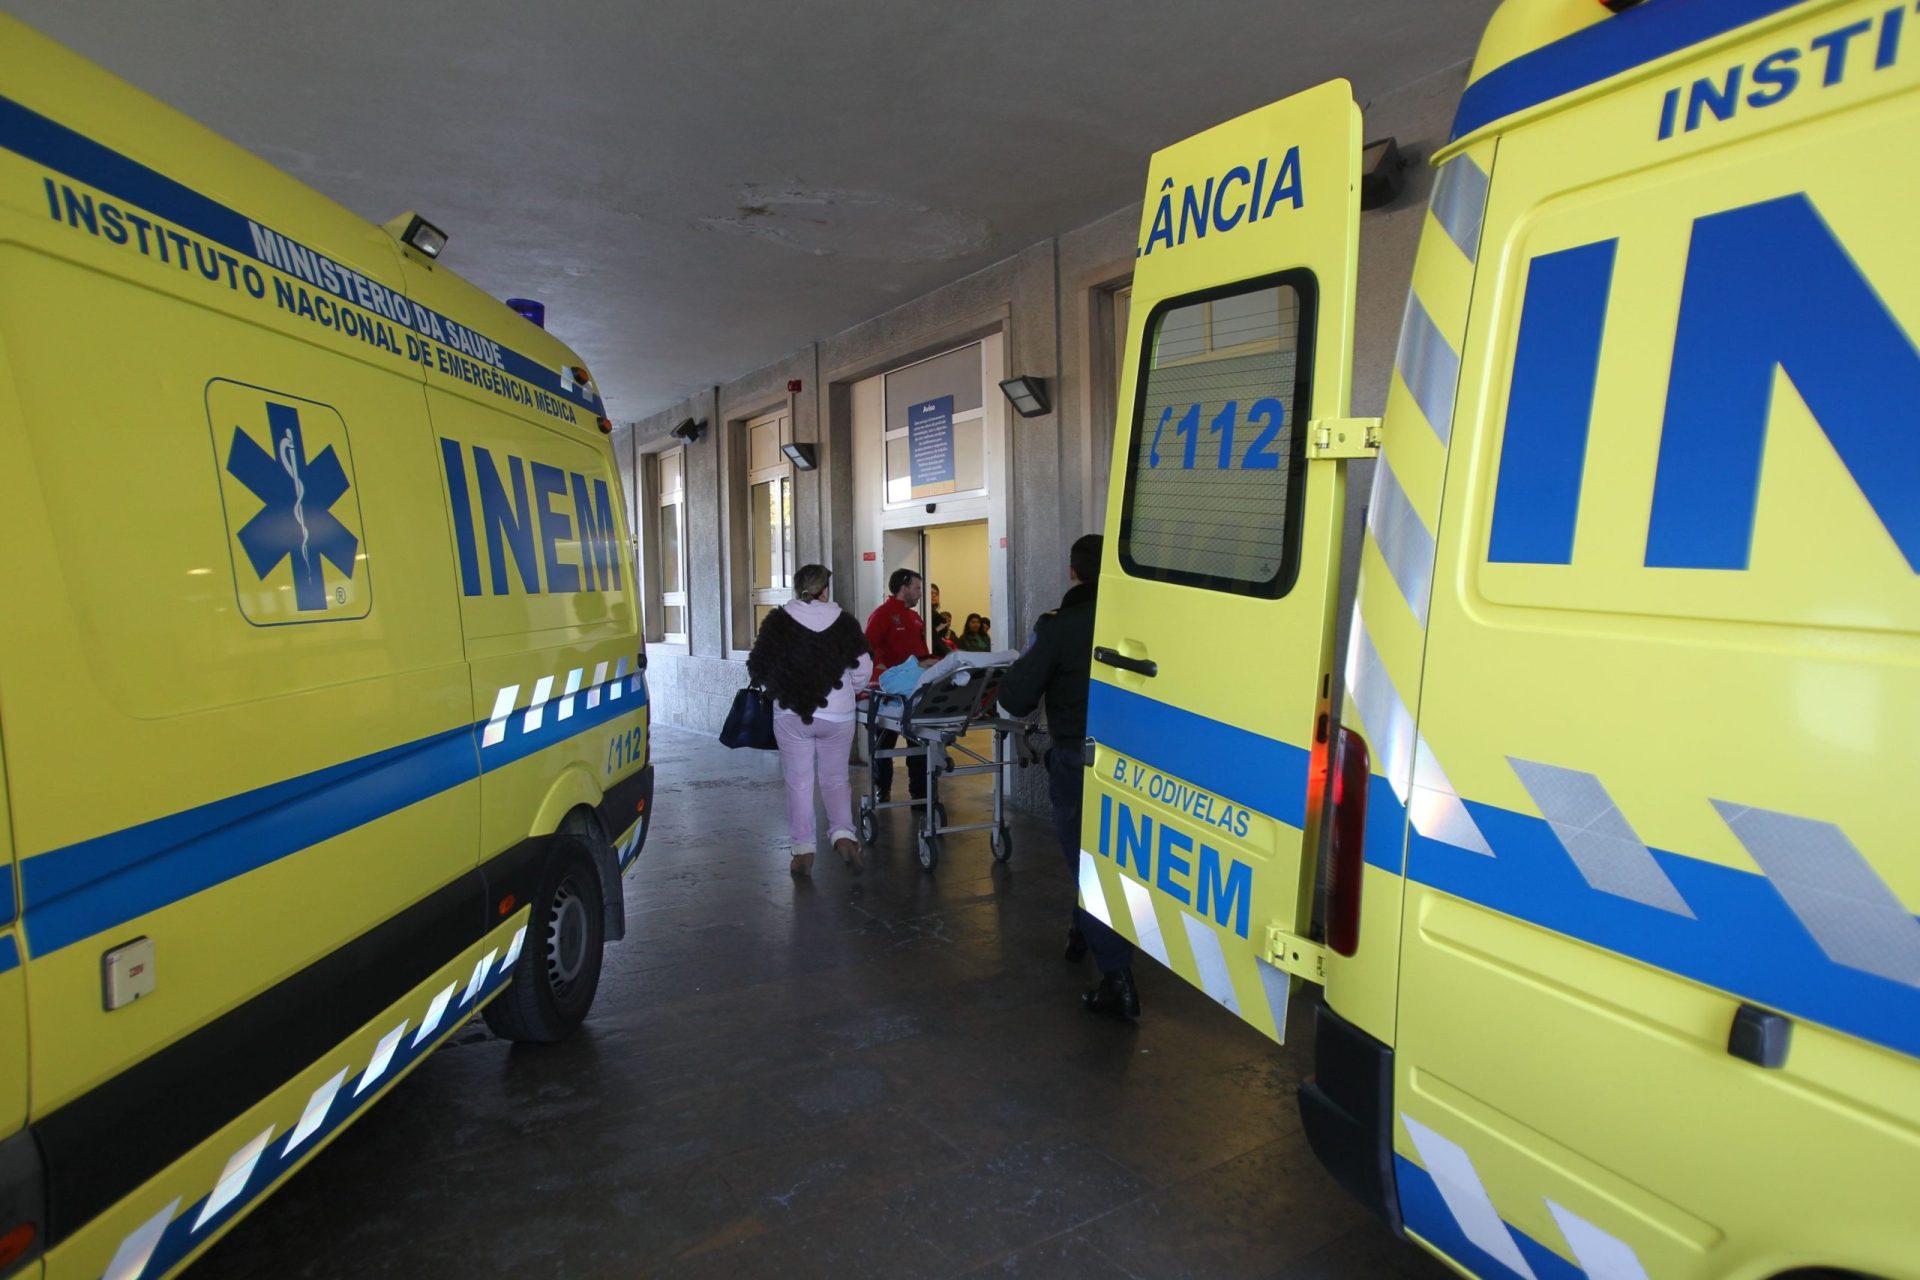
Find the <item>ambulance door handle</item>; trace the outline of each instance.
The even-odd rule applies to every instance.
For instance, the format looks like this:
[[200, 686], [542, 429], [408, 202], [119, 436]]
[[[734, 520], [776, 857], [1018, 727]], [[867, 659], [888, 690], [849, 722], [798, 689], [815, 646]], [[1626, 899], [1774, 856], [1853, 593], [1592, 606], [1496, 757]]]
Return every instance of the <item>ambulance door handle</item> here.
[[1107, 647], [1095, 647], [1094, 656], [1096, 661], [1149, 678], [1157, 676], [1158, 670], [1157, 663], [1148, 659], [1131, 658]]

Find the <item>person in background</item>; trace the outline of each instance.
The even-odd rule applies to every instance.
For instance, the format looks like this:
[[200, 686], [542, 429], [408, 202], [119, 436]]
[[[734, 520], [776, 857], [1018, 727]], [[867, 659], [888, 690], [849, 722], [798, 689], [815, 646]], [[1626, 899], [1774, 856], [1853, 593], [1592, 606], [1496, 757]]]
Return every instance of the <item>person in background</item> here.
[[[888, 668], [910, 661], [918, 661], [925, 667], [935, 661], [928, 648], [922, 619], [917, 609], [922, 597], [922, 575], [908, 568], [896, 569], [889, 578], [889, 596], [869, 615], [864, 634], [873, 656], [875, 679]], [[890, 801], [894, 759], [880, 756], [872, 762], [873, 777], [881, 802]], [[925, 755], [917, 754], [908, 757], [909, 790], [912, 799], [925, 799]], [[898, 732], [884, 729], [876, 736], [879, 749], [890, 749], [898, 744]]]
[[991, 639], [984, 627], [982, 616], [976, 613], [967, 615], [962, 634], [958, 637], [957, 648], [964, 651], [979, 652], [987, 652], [991, 650]]
[[[1097, 589], [1103, 538], [1089, 533], [1071, 546], [1068, 572], [1071, 585], [1058, 609], [1040, 618], [1033, 645], [1006, 671], [998, 698], [1004, 709], [1020, 717], [1031, 713], [1044, 699], [1051, 742], [1046, 756], [1053, 821], [1072, 885], [1078, 885], [1087, 716]], [[1131, 972], [1132, 945], [1107, 925], [1076, 904], [1072, 913], [1065, 958], [1077, 962], [1090, 948], [1102, 976], [1099, 985], [1083, 995], [1085, 1009], [1128, 1021], [1141, 1011]]]
[[832, 845], [855, 875], [864, 870], [864, 858], [853, 826], [849, 759], [855, 725], [855, 700], [872, 678], [873, 661], [867, 641], [852, 617], [826, 598], [831, 573], [824, 565], [801, 566], [794, 578], [794, 598], [769, 615], [761, 627], [747, 662], [749, 676], [775, 699], [774, 729], [784, 778], [791, 845], [790, 873], [800, 878], [810, 874], [815, 850], [814, 795], [816, 781], [827, 811]]
[[943, 656], [957, 647], [956, 638], [951, 631], [951, 614], [935, 611], [934, 619], [932, 651], [936, 657]]

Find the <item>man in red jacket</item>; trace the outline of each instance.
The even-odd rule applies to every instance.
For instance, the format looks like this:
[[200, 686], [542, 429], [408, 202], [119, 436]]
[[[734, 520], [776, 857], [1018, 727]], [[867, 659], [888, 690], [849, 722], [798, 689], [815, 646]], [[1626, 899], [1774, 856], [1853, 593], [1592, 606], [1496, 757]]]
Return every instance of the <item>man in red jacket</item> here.
[[[917, 610], [923, 591], [921, 574], [903, 567], [894, 571], [889, 580], [889, 597], [872, 612], [865, 626], [865, 635], [874, 656], [874, 681], [888, 668], [916, 660], [927, 666], [934, 661], [927, 646], [924, 622]], [[920, 753], [907, 758], [910, 795], [915, 800], [925, 798], [925, 757]], [[871, 764], [881, 801], [889, 800], [894, 765], [891, 757], [877, 757]], [[883, 730], [877, 738], [880, 749], [890, 749], [898, 743], [898, 733]]]

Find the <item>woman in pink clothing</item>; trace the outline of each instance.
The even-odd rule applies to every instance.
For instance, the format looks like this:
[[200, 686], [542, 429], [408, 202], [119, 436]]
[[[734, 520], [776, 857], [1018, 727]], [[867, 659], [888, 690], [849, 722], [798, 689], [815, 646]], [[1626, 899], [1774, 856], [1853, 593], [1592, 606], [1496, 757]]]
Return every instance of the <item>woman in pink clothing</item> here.
[[828, 815], [832, 845], [855, 874], [864, 870], [864, 859], [853, 826], [850, 775], [850, 752], [855, 726], [855, 698], [871, 679], [873, 658], [860, 626], [836, 604], [825, 599], [831, 574], [825, 566], [811, 563], [799, 569], [794, 578], [795, 598], [764, 620], [748, 660], [748, 676], [775, 699], [774, 730], [783, 771], [792, 851], [790, 870], [796, 876], [810, 875], [815, 850], [814, 789], [816, 772]]

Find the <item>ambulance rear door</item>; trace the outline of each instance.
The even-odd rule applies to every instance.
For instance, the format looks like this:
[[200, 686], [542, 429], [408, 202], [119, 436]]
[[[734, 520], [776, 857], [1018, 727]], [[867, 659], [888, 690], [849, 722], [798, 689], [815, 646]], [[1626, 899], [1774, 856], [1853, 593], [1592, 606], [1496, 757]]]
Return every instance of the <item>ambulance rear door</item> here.
[[1089, 771], [1079, 876], [1082, 905], [1263, 1033], [1283, 1039], [1291, 971], [1311, 971], [1314, 948], [1306, 943], [1317, 827], [1316, 740], [1325, 734], [1344, 485], [1339, 462], [1309, 459], [1318, 419], [1329, 445], [1358, 448], [1366, 432], [1347, 420], [1357, 237], [1360, 116], [1346, 81], [1333, 81], [1213, 128], [1153, 156], [1138, 252], [1099, 597], [1089, 715]]

